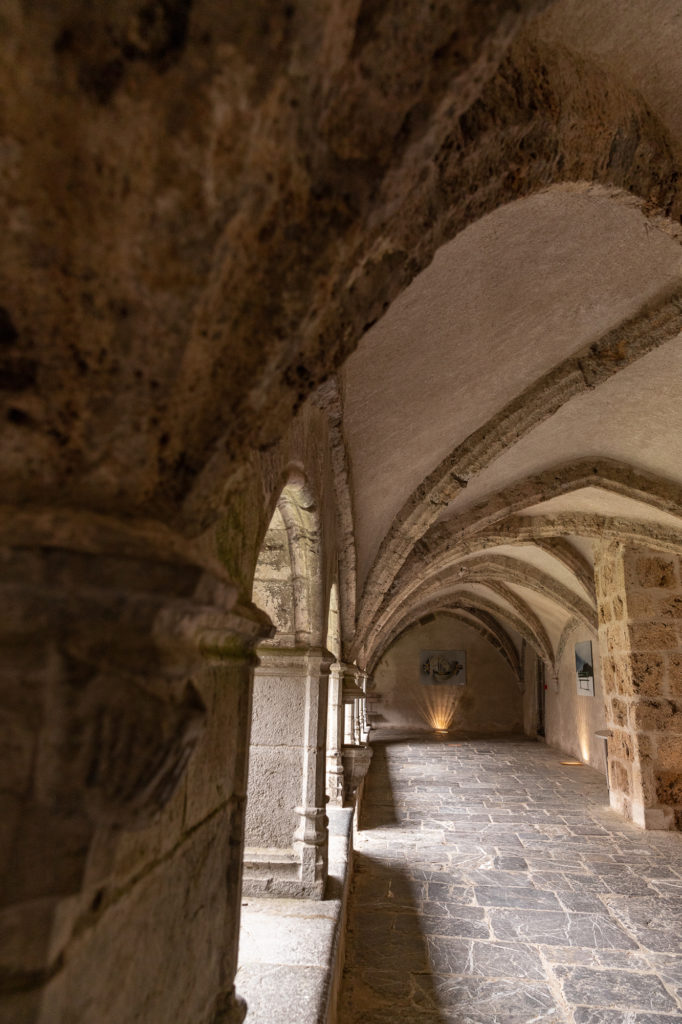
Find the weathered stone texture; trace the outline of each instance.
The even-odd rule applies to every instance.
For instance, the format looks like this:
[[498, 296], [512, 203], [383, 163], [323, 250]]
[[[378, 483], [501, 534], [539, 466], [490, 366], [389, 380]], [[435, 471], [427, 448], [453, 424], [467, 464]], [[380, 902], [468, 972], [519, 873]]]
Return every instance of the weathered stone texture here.
[[[223, 812], [206, 822], [185, 839], [170, 857], [147, 870], [127, 889], [111, 891], [99, 909], [82, 913], [77, 936], [69, 947], [67, 966], [46, 989], [44, 998], [45, 1014], [39, 1020], [59, 1019], [60, 1014], [76, 1024], [93, 1022], [145, 1021], [168, 1018], [208, 1021], [224, 972], [224, 937], [234, 925], [228, 918], [226, 865], [230, 863], [231, 816]], [[111, 962], [112, 970], [102, 971], [101, 964]], [[195, 977], [195, 985], [186, 985], [187, 977]], [[163, 985], [155, 984], [152, 979], [163, 977]]]
[[[682, 199], [675, 87], [657, 103], [648, 73], [641, 89], [620, 60], [580, 47], [580, 27], [600, 6], [585, 0], [357, 0], [286, 4], [205, 0], [68, 0], [55, 4], [6, 0], [0, 13], [0, 494], [0, 873], [0, 1016], [4, 1024], [239, 1024], [245, 1009], [234, 996], [245, 814], [257, 838], [294, 848], [298, 886], [321, 896], [325, 877], [324, 773], [327, 654], [324, 649], [331, 585], [339, 584], [339, 651], [362, 672], [418, 616], [447, 608], [476, 629], [502, 667], [506, 703], [490, 700], [500, 727], [520, 720], [521, 640], [553, 669], [567, 652], [567, 616], [592, 629], [595, 620], [589, 558], [568, 537], [657, 542], [661, 550], [602, 556], [597, 581], [616, 799], [628, 814], [682, 819], [678, 773], [682, 676], [680, 533], [670, 519], [681, 510], [680, 487], [660, 472], [578, 447], [565, 465], [542, 464], [493, 489], [460, 517], [440, 518], [474, 479], [560, 414], [672, 346], [682, 327], [677, 248]], [[571, 194], [593, 209], [631, 213], [647, 247], [651, 231], [671, 249], [640, 296], [611, 296], [606, 281], [600, 325], [559, 357], [548, 328], [550, 358], [538, 378], [507, 345], [504, 317], [491, 370], [501, 375], [517, 360], [524, 381], [405, 488], [364, 586], [356, 588], [355, 486], [338, 368], [444, 245], [513, 204], [519, 214]], [[254, 645], [272, 633], [281, 650], [317, 651], [296, 676], [273, 672], [256, 686], [251, 809], [245, 809]], [[533, 517], [532, 506], [591, 490], [616, 501], [614, 514], [597, 510]], [[555, 575], [490, 548], [534, 543], [558, 564]], [[366, 740], [365, 694], [350, 695], [352, 740]], [[458, 557], [471, 556], [467, 591], [446, 593]], [[567, 32], [547, 33], [542, 19], [562, 7]], [[646, 505], [647, 520], [622, 514], [617, 498]], [[616, 16], [632, 31], [645, 0]], [[352, 751], [356, 783], [369, 753]], [[333, 783], [340, 800], [338, 730]]]
[[682, 776], [682, 704], [679, 700], [679, 681], [676, 671], [682, 652], [682, 587], [679, 556], [663, 556], [616, 544], [601, 546], [595, 565], [598, 599], [601, 605], [622, 607], [623, 619], [615, 624], [607, 614], [600, 626], [600, 636], [610, 654], [604, 661], [607, 699], [607, 719], [614, 732], [609, 744], [612, 801], [642, 825], [674, 827], [680, 813], [679, 798]]
[[[674, 588], [679, 586], [679, 580], [677, 559], [667, 557], [659, 555], [639, 556], [632, 562], [627, 565], [625, 575], [627, 585], [635, 589], [657, 589]], [[630, 596], [630, 605], [634, 597]]]
[[[11, 744], [3, 741], [2, 762], [16, 765], [11, 773], [2, 772], [6, 811], [2, 831], [3, 872], [0, 893], [1, 971], [5, 989], [16, 995], [0, 1004], [2, 1021], [146, 1020], [171, 1014], [174, 1000], [190, 1018], [206, 1019], [219, 990], [228, 993], [236, 946], [219, 941], [220, 953], [201, 954], [201, 945], [233, 930], [238, 923], [240, 862], [234, 855], [243, 835], [244, 769], [252, 645], [269, 625], [256, 609], [238, 606], [236, 587], [206, 569], [201, 551], [190, 552], [176, 537], [159, 559], [154, 545], [166, 539], [162, 529], [136, 532], [135, 525], [58, 514], [53, 518], [39, 514], [10, 522], [2, 555], [3, 642], [9, 657], [2, 663], [6, 713], [14, 719]], [[195, 972], [201, 983], [195, 994], [180, 991], [182, 936], [195, 920]], [[175, 963], [176, 992], [162, 991], [151, 982], [161, 966]], [[36, 537], [52, 526], [51, 540], [30, 550]]]
[[245, 839], [245, 892], [255, 894], [266, 892], [277, 895], [322, 897], [326, 881], [327, 847], [327, 822], [324, 814], [325, 795], [327, 684], [331, 655], [320, 649], [274, 647], [259, 647], [260, 664], [255, 673], [253, 700], [254, 726], [250, 744], [248, 796]]

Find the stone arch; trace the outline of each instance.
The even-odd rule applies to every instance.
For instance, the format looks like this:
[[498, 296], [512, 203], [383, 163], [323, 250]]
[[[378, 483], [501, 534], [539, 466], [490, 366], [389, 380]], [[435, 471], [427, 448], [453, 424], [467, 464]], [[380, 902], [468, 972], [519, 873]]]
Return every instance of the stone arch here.
[[518, 680], [521, 689], [523, 685], [523, 671], [518, 652], [510, 635], [494, 615], [482, 608], [463, 605], [451, 606], [444, 602], [443, 606], [423, 614], [409, 622], [396, 634], [374, 651], [369, 666], [369, 673], [374, 672], [377, 665], [390, 646], [398, 640], [404, 633], [415, 625], [424, 624], [438, 614], [443, 614], [471, 626], [504, 657]]
[[341, 621], [339, 603], [339, 590], [337, 581], [334, 580], [330, 588], [327, 619], [327, 627], [326, 648], [333, 654], [337, 661], [341, 659], [341, 647], [342, 643], [341, 628]]
[[332, 658], [323, 645], [328, 616], [323, 601], [322, 544], [317, 506], [305, 476], [297, 467], [289, 469], [264, 539], [254, 575], [253, 600], [271, 616], [275, 633], [256, 650], [261, 661], [254, 674], [246, 829], [244, 888], [247, 893], [321, 898], [326, 880], [328, 836], [324, 811], [324, 778], [328, 672]]
[[636, 469], [632, 466], [612, 459], [583, 459], [572, 463], [556, 465], [492, 494], [453, 520], [435, 525], [423, 539], [430, 545], [431, 539], [454, 532], [462, 536], [481, 531], [485, 528], [542, 502], [588, 487], [597, 487], [610, 493], [642, 502], [663, 513], [678, 514], [682, 508], [682, 489], [677, 483]]
[[263, 541], [254, 576], [252, 600], [270, 614], [276, 631], [270, 643], [279, 646], [308, 644], [322, 646], [322, 632], [326, 616], [323, 604], [323, 583], [319, 518], [313, 495], [304, 475], [299, 470], [290, 470], [275, 506], [271, 521]]
[[[419, 555], [423, 539], [450, 529], [449, 523], [437, 523], [442, 510], [463, 491], [470, 479], [487, 467], [500, 453], [541, 422], [551, 416], [572, 397], [594, 387], [644, 354], [676, 337], [682, 329], [682, 290], [666, 292], [629, 321], [569, 357], [534, 383], [458, 446], [426, 477], [404, 503], [382, 543], [365, 582], [358, 612], [358, 636], [363, 637], [386, 594], [399, 586], [398, 578], [405, 564]], [[640, 474], [611, 460], [581, 460], [572, 469], [562, 486], [576, 485], [581, 472], [621, 493], [645, 492], [653, 501], [670, 501], [670, 488], [665, 481], [657, 481], [649, 474]], [[527, 492], [513, 496], [525, 505], [532, 504]], [[550, 488], [557, 472], [548, 471], [543, 482]], [[540, 481], [537, 477], [518, 488], [537, 488]], [[469, 510], [463, 528], [474, 510]], [[478, 507], [478, 514], [489, 511]], [[507, 505], [506, 515], [513, 510]]]
[[[262, 250], [255, 244], [245, 260], [243, 246], [229, 244], [230, 231], [223, 241], [224, 251], [241, 253], [238, 265], [232, 256], [216, 261], [216, 271], [201, 300], [185, 362], [190, 372], [179, 374], [171, 408], [186, 408], [189, 393], [197, 413], [183, 431], [174, 431], [171, 454], [182, 445], [189, 454], [182, 483], [187, 492], [226, 432], [232, 439], [232, 461], [254, 445], [268, 446], [281, 437], [291, 416], [308, 394], [353, 351], [360, 337], [432, 258], [440, 246], [497, 208], [550, 187], [605, 187], [630, 199], [638, 197], [647, 218], [669, 217], [670, 231], [679, 231], [680, 191], [667, 132], [640, 96], [623, 86], [613, 75], [525, 32], [505, 56], [503, 47], [472, 102], [470, 94], [464, 104], [455, 87], [441, 83], [441, 90], [414, 119], [406, 108], [402, 127], [411, 129], [381, 155], [382, 185], [371, 197], [371, 219], [362, 176], [349, 171], [348, 209], [364, 210], [365, 231], [344, 235], [356, 223], [352, 217], [316, 225], [316, 238], [324, 239], [316, 249], [312, 274], [296, 274], [295, 286], [288, 288], [286, 305], [262, 297]], [[268, 249], [268, 266], [296, 266], [296, 245], [292, 246], [288, 218], [302, 207], [273, 198], [271, 204], [263, 203], [266, 230], [275, 216], [280, 226]], [[196, 369], [212, 362], [205, 350], [210, 343], [214, 360], [228, 344], [243, 351], [236, 376], [254, 380], [253, 388], [226, 396], [217, 382]], [[275, 354], [256, 360], [249, 340], [255, 337], [284, 338], [294, 326], [298, 342], [287, 354], [277, 383], [261, 376]], [[226, 281], [231, 281], [231, 331], [216, 335], [209, 327], [225, 304]], [[320, 194], [335, 189], [339, 171], [335, 158], [332, 166], [315, 166]], [[215, 456], [210, 476], [225, 479], [227, 457]], [[406, 194], [402, 181], [416, 166], [425, 169]], [[293, 234], [306, 238], [298, 219]], [[332, 111], [325, 128], [334, 134]], [[272, 412], [265, 418], [259, 412], [266, 403]], [[300, 265], [312, 260], [307, 252]]]
[[321, 385], [311, 397], [311, 402], [318, 406], [328, 416], [329, 442], [339, 539], [338, 548], [338, 609], [343, 627], [340, 634], [342, 649], [349, 643], [347, 633], [353, 633], [356, 617], [357, 581], [356, 550], [349, 459], [343, 432], [343, 403], [337, 375], [333, 375]]
[[596, 612], [593, 604], [589, 603], [550, 575], [517, 559], [491, 553], [475, 555], [462, 562], [460, 553], [445, 552], [428, 564], [428, 575], [424, 578], [414, 577], [409, 585], [405, 585], [400, 594], [375, 620], [375, 628], [380, 629], [396, 610], [411, 600], [419, 600], [421, 595], [432, 589], [455, 584], [480, 584], [491, 588], [507, 584], [515, 584], [545, 597], [578, 617], [593, 629], [596, 625]]
[[507, 543], [527, 543], [531, 541], [579, 536], [594, 539], [617, 539], [634, 546], [644, 546], [656, 551], [678, 554], [682, 552], [682, 529], [661, 523], [593, 513], [566, 513], [552, 515], [522, 516], [511, 516], [501, 522], [495, 529], [476, 534], [474, 540], [466, 539], [452, 546], [462, 551], [477, 551]]
[[[604, 516], [575, 515], [572, 530], [566, 517], [552, 517], [558, 528], [554, 533], [540, 525], [548, 520], [544, 517], [524, 518], [520, 513], [537, 503], [589, 486], [643, 502], [662, 513], [678, 513], [682, 505], [682, 494], [676, 484], [612, 460], [581, 460], [572, 464], [554, 467], [493, 494], [462, 514], [441, 522], [433, 522], [403, 559], [390, 583], [386, 580], [382, 593], [373, 597], [369, 591], [365, 592], [359, 618], [358, 644], [365, 642], [368, 630], [374, 628], [391, 607], [402, 600], [402, 595], [444, 558], [451, 562], [459, 555], [471, 553], [516, 539], [549, 540], [586, 530], [591, 533], [598, 529], [597, 522], [609, 527]], [[643, 524], [639, 527], [632, 521], [615, 517], [613, 522], [627, 534], [643, 534], [648, 544], [658, 536], [661, 540], [675, 531], [665, 528], [657, 529], [654, 524]], [[586, 582], [585, 565], [579, 578]], [[436, 513], [432, 510], [430, 516], [434, 521]]]
[[461, 589], [453, 593], [426, 595], [421, 604], [413, 606], [406, 610], [391, 623], [387, 624], [382, 631], [376, 634], [367, 653], [367, 664], [374, 668], [378, 660], [377, 651], [385, 651], [403, 631], [424, 615], [448, 609], [463, 609], [486, 613], [496, 619], [504, 618], [550, 667], [554, 667], [555, 658], [551, 643], [541, 625], [536, 626], [534, 617], [526, 607], [520, 614], [518, 608], [510, 609], [503, 607], [495, 601], [475, 592]]

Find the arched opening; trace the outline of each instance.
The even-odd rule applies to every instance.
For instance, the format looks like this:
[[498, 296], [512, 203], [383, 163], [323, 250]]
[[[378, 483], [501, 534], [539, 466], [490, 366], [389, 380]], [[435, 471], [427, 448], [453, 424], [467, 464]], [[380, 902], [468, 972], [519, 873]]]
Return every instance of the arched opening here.
[[344, 801], [344, 780], [343, 757], [344, 727], [343, 680], [343, 666], [341, 660], [341, 626], [337, 582], [331, 585], [327, 625], [327, 648], [334, 656], [335, 660], [331, 667], [328, 694], [327, 722], [326, 790], [328, 802], [331, 806], [342, 806]]
[[326, 644], [327, 648], [334, 656], [338, 662], [341, 658], [341, 628], [339, 607], [338, 586], [336, 582], [333, 582], [330, 591], [328, 616], [327, 623], [327, 635]]
[[274, 628], [273, 636], [257, 649], [260, 662], [254, 674], [245, 835], [244, 891], [248, 894], [322, 897], [327, 873], [327, 825], [325, 815], [325, 768], [328, 671], [331, 659], [320, 641], [323, 621], [319, 525], [315, 504], [305, 480], [299, 474], [291, 475], [281, 494], [262, 545], [254, 576], [253, 601], [270, 615]]

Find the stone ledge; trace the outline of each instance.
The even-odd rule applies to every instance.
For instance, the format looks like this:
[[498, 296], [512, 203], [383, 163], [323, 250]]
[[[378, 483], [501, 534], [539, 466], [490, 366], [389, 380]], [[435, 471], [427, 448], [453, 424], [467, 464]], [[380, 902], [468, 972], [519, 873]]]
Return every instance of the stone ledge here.
[[335, 1019], [336, 995], [343, 966], [345, 921], [348, 891], [352, 868], [353, 808], [328, 808], [329, 826], [329, 875], [324, 900], [248, 897], [243, 900], [238, 971], [236, 977], [236, 990], [248, 1003], [247, 1024], [272, 1024], [273, 1020], [295, 1021], [299, 1024], [332, 1024]]

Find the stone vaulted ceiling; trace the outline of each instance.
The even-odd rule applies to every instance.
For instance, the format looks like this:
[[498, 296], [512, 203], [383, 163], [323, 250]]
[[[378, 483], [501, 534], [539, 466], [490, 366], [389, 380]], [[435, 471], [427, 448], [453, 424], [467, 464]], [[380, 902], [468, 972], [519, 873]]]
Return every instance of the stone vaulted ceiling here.
[[[373, 663], [391, 641], [424, 614], [455, 607], [481, 618], [492, 616], [554, 665], [564, 632], [577, 624], [597, 626], [590, 539], [630, 531], [663, 544], [679, 542], [682, 483], [680, 383], [682, 379], [681, 256], [679, 241], [665, 220], [651, 224], [637, 203], [621, 193], [580, 185], [556, 187], [506, 206], [473, 225], [439, 251], [430, 267], [419, 275], [365, 337], [343, 368], [344, 430], [348, 443], [356, 526], [360, 604], [359, 648]], [[585, 370], [595, 356], [602, 369], [593, 381]]]
[[392, 0], [278, 4], [177, 0], [44, 3], [8, 2], [2, 12], [0, 159], [5, 235], [0, 257], [3, 499], [23, 507], [66, 506], [164, 524], [188, 538], [201, 537], [240, 491], [253, 452], [266, 452], [282, 438], [297, 410], [314, 391], [334, 427], [346, 580], [339, 602], [354, 656], [368, 664], [415, 617], [446, 607], [529, 642], [552, 663], [567, 624], [594, 623], [590, 544], [599, 537], [643, 538], [664, 548], [680, 542], [680, 332], [682, 328], [682, 14], [677, 0], [452, 0], [441, 4]]
[[[592, 545], [595, 539], [620, 536], [675, 548], [682, 537], [682, 257], [679, 217], [656, 217], [646, 199], [592, 181], [561, 183], [500, 206], [455, 235], [370, 328], [341, 372], [357, 546], [358, 622], [356, 652], [373, 664], [403, 629], [431, 612], [448, 609], [490, 621], [531, 644], [552, 665], [575, 623], [596, 627]], [[577, 2], [551, 4], [534, 26], [535, 40], [549, 41], [583, 68], [608, 73], [611, 88], [635, 89], [664, 128], [672, 151], [682, 144], [682, 61], [670, 49], [682, 44], [682, 14], [669, 4], [616, 6]]]
[[[665, 231], [650, 226], [635, 205], [601, 193], [558, 188], [508, 205], [482, 219], [438, 251], [432, 265], [416, 278], [364, 339], [344, 366], [345, 426], [355, 486], [359, 573], [362, 583], [392, 521], [411, 492], [456, 447], [491, 420], [508, 403], [561, 362], [634, 315], [646, 303], [679, 283], [682, 269], [682, 249]], [[631, 414], [639, 383], [636, 371], [630, 373], [630, 401], [626, 391], [613, 397], [598, 438], [575, 423], [564, 422], [561, 437], [540, 445], [546, 463], [560, 455], [561, 446], [584, 445], [586, 432], [598, 454], [620, 453], [635, 459], [652, 422]], [[648, 445], [659, 450], [662, 470], [682, 469], [660, 435]], [[630, 446], [616, 413], [623, 404], [634, 424]], [[648, 399], [651, 413], [663, 396], [650, 389], [637, 400], [638, 409]], [[674, 391], [668, 391], [669, 406], [657, 413], [680, 418]], [[496, 482], [491, 468], [481, 475], [491, 488]], [[592, 409], [584, 402], [577, 419], [590, 416]]]

